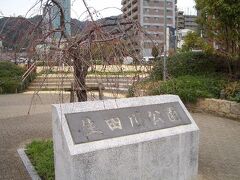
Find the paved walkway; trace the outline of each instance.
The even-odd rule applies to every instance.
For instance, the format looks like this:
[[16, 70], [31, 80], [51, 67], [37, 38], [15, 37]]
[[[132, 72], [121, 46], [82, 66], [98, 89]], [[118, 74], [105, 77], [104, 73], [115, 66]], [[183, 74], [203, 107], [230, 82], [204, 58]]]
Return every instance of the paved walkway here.
[[[41, 94], [40, 97], [34, 100], [34, 104], [30, 115], [26, 115], [28, 111], [30, 101], [32, 96], [27, 94], [20, 94], [16, 95], [0, 95], [0, 179], [3, 180], [16, 179], [25, 180], [30, 179], [17, 153], [17, 148], [22, 147], [25, 143], [29, 142], [33, 139], [44, 138], [51, 138], [51, 108], [50, 104], [59, 100], [58, 94], [52, 95], [49, 94], [45, 95]], [[215, 117], [208, 114], [193, 113], [193, 117], [197, 123], [201, 131], [200, 142], [199, 167], [199, 180], [240, 180], [240, 143], [239, 139], [240, 135], [240, 122], [234, 121], [224, 118]], [[65, 99], [68, 100], [68, 95], [65, 95]]]

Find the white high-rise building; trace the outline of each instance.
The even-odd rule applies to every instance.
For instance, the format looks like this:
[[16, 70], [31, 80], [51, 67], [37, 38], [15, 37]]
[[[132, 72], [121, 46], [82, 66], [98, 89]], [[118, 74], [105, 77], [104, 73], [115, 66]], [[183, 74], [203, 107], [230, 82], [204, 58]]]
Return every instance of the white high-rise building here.
[[[45, 6], [43, 11], [45, 22], [45, 29], [46, 31], [55, 30], [60, 30], [61, 28], [61, 14], [60, 9], [57, 5], [53, 4], [51, 5]], [[65, 31], [64, 32], [67, 36], [71, 36], [71, 0], [56, 0], [58, 3], [62, 8], [64, 16]], [[54, 38], [60, 38], [61, 34], [60, 32], [56, 32], [58, 33], [54, 33]]]

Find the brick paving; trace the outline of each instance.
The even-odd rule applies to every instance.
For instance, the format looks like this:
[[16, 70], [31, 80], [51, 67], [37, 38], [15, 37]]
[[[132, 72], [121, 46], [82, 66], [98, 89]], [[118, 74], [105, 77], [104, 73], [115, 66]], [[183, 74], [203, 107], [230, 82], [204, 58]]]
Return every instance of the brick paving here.
[[[17, 148], [22, 147], [33, 139], [51, 138], [52, 133], [51, 130], [51, 103], [56, 103], [60, 97], [56, 94], [55, 95], [49, 94], [41, 94], [40, 97], [34, 100], [34, 104], [30, 115], [27, 115], [30, 101], [32, 96], [28, 94], [19, 94], [15, 95], [0, 95], [0, 179], [15, 179], [24, 180], [30, 179], [17, 153]], [[193, 117], [197, 123], [201, 131], [200, 142], [199, 167], [199, 180], [240, 180], [240, 143], [239, 139], [240, 135], [240, 122], [214, 116], [208, 114], [192, 113]], [[68, 95], [65, 95], [66, 102], [69, 99]]]

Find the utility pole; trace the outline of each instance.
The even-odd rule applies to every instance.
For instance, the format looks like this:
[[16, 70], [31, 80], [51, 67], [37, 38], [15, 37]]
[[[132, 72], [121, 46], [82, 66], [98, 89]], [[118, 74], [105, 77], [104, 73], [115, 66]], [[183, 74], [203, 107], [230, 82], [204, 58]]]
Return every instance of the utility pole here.
[[166, 10], [167, 12], [166, 4], [167, 4], [166, 0], [164, 0], [164, 55], [163, 70], [163, 80], [166, 81], [166, 77], [167, 71], [166, 63], [167, 59], [166, 54], [167, 49], [166, 44], [166, 39], [167, 39], [166, 35], [167, 19], [167, 14]]

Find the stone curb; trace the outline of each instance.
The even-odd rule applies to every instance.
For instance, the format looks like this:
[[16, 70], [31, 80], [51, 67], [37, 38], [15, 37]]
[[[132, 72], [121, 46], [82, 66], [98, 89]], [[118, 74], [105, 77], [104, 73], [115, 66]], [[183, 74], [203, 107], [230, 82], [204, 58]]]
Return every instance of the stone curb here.
[[17, 149], [17, 151], [26, 169], [32, 180], [41, 180], [41, 179], [34, 168], [28, 157], [25, 152], [25, 149], [21, 148], [19, 149]]

